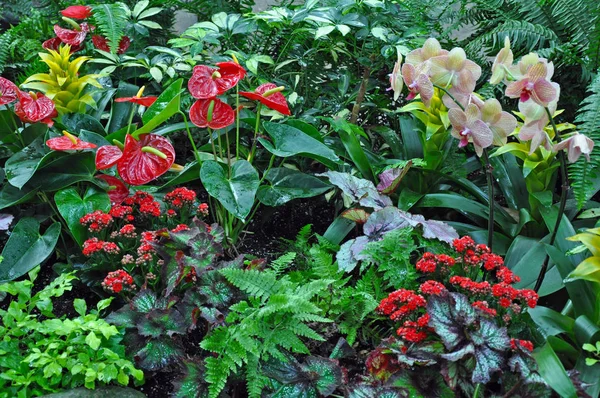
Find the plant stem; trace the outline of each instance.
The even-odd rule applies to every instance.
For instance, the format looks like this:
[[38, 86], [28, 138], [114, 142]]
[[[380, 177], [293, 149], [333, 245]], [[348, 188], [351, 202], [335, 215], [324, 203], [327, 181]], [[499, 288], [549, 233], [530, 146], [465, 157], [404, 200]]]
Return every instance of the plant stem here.
[[262, 103], [259, 103], [257, 107], [256, 114], [255, 130], [254, 135], [253, 141], [250, 153], [248, 157], [248, 162], [252, 163], [255, 154], [257, 143], [257, 137], [259, 128], [260, 118], [260, 114], [262, 107]]
[[191, 132], [189, 128], [188, 122], [184, 112], [180, 111], [179, 112], [183, 118], [185, 124], [188, 137], [193, 149], [195, 158], [199, 166], [200, 164], [201, 166], [201, 161], [198, 150], [193, 139]]
[[[564, 151], [560, 150], [557, 155], [560, 163], [560, 170], [562, 183], [561, 188], [561, 194], [556, 222], [552, 231], [549, 243], [550, 246], [554, 245], [557, 234], [564, 212], [566, 204], [567, 196], [569, 190], [567, 166]], [[538, 292], [542, 284], [546, 274], [549, 262], [549, 257], [547, 254], [541, 268], [534, 288], [534, 292]], [[562, 142], [559, 133], [552, 115], [548, 108], [546, 106], [545, 110], [554, 131], [557, 142]]]
[[227, 150], [227, 156], [228, 174], [228, 178], [232, 177], [231, 176], [231, 157], [230, 144], [229, 135], [226, 131], [225, 135]]
[[368, 67], [364, 69], [362, 81], [357, 95], [355, 103], [353, 107], [351, 117], [349, 123], [356, 124], [359, 114], [361, 105], [364, 100], [366, 92], [371, 69]]
[[[136, 108], [136, 104], [132, 104], [132, 108], [130, 114], [129, 120], [128, 123], [127, 134], [129, 135], [130, 130], [134, 116]], [[133, 137], [136, 138], [138, 137]]]
[[222, 143], [221, 137], [221, 134], [217, 131], [214, 132], [217, 134], [218, 145], [219, 147], [219, 156], [222, 160], [223, 156]]
[[216, 149], [213, 137], [213, 135], [212, 131], [210, 127], [207, 127], [207, 130], [209, 134], [209, 138], [211, 143], [213, 155], [214, 155], [214, 160], [217, 161], [217, 156]]
[[494, 220], [494, 197], [493, 174], [493, 167], [490, 162], [488, 153], [487, 148], [483, 148], [483, 158], [485, 163], [486, 171], [486, 176], [488, 192], [488, 237], [487, 244], [490, 250], [493, 251], [493, 242]]
[[472, 397], [474, 398], [478, 398], [481, 387], [481, 383], [479, 383], [477, 384]]
[[449, 92], [446, 88], [436, 85], [433, 85], [434, 87], [439, 89], [442, 91], [451, 98], [462, 111], [465, 111], [465, 107]]
[[236, 156], [236, 160], [238, 160], [239, 156], [239, 147], [240, 131], [239, 110], [239, 85], [236, 85], [236, 150], [235, 148]]

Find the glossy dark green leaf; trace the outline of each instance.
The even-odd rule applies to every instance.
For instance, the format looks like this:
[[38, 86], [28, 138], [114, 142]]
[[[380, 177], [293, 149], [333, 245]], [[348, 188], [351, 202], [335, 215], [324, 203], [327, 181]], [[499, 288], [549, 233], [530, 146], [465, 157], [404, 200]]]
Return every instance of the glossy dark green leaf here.
[[20, 125], [21, 127], [21, 122], [12, 110], [4, 110], [0, 110], [0, 140], [4, 146], [5, 145], [16, 143], [18, 140], [17, 136], [15, 132]]
[[59, 237], [61, 228], [59, 222], [53, 223], [43, 234], [39, 233], [40, 225], [36, 219], [32, 218], [22, 218], [15, 227], [1, 254], [3, 259], [0, 265], [0, 283], [11, 281], [23, 275], [42, 263], [51, 255]]
[[43, 159], [45, 163], [43, 169], [38, 170], [25, 187], [29, 186], [42, 189], [45, 191], [56, 191], [78, 182], [87, 181], [100, 185], [100, 180], [95, 179], [94, 175], [96, 171], [95, 164], [95, 156], [92, 151], [63, 155], [46, 162], [46, 158]]
[[200, 167], [196, 161], [193, 161], [185, 165], [184, 169], [180, 172], [176, 174], [173, 174], [171, 178], [157, 190], [160, 190], [177, 185], [179, 185], [195, 180], [199, 178]]
[[[521, 278], [521, 281], [514, 285], [519, 288], [527, 288], [532, 289], [535, 285], [542, 265], [546, 256], [546, 252], [544, 244], [535, 239], [522, 236], [517, 236], [513, 241], [505, 257], [505, 265]], [[554, 263], [549, 263], [548, 269], [545, 280], [540, 289], [539, 293], [543, 296], [550, 294], [561, 289], [564, 285], [560, 274]]]
[[409, 115], [402, 115], [399, 117], [400, 123], [400, 134], [402, 138], [404, 153], [404, 159], [423, 158], [423, 147], [421, 141], [420, 134], [416, 119]]
[[305, 361], [302, 367], [307, 374], [313, 374], [318, 375], [317, 379], [312, 382], [316, 384], [317, 391], [324, 396], [327, 396], [333, 393], [342, 382], [342, 370], [335, 360], [320, 357], [310, 356]]
[[[127, 102], [113, 102], [109, 121], [106, 130], [109, 133], [113, 133], [127, 126], [131, 111], [134, 104]], [[130, 97], [135, 95], [138, 91], [138, 87], [120, 80], [115, 97], [115, 98]]]
[[348, 157], [353, 161], [354, 165], [360, 172], [363, 178], [367, 179], [377, 184], [377, 181], [374, 172], [357, 135], [356, 129], [360, 129], [358, 126], [354, 126], [344, 120], [342, 121], [345, 123], [336, 123], [332, 124], [336, 129], [339, 136], [346, 150]]
[[539, 328], [544, 337], [553, 336], [563, 333], [568, 334], [573, 334], [574, 327], [575, 323], [573, 319], [549, 308], [538, 305], [537, 307], [528, 309], [528, 312], [535, 323]]
[[138, 129], [137, 128], [136, 134], [143, 134], [150, 133], [157, 127], [163, 123], [180, 110], [180, 104], [182, 89], [183, 79], [178, 79], [165, 89], [153, 104], [147, 109], [142, 118], [144, 125]]
[[56, 152], [48, 154], [45, 144], [43, 136], [36, 139], [26, 147], [9, 158], [5, 164], [5, 170], [7, 179], [10, 184], [20, 189], [30, 180], [40, 166], [42, 160], [47, 153], [50, 157], [55, 157]]
[[327, 191], [332, 188], [330, 185], [311, 175], [281, 167], [283, 168], [275, 168], [268, 170], [264, 178], [271, 185], [264, 185], [259, 188], [257, 194], [258, 199], [264, 204], [268, 206], [280, 206], [294, 199], [314, 197]]
[[23, 188], [21, 190], [9, 184], [5, 184], [0, 190], [0, 209], [2, 209], [26, 202], [34, 197], [38, 189], [29, 189]]
[[41, 123], [34, 123], [36, 124], [31, 124], [26, 127], [22, 130], [21, 135], [25, 145], [29, 145], [36, 139], [40, 137], [43, 139], [48, 131], [48, 125]]
[[577, 392], [558, 357], [550, 345], [547, 342], [544, 346], [534, 352], [533, 355], [538, 365], [538, 371], [551, 388], [564, 398], [577, 398]]
[[231, 213], [237, 218], [244, 221], [249, 214], [254, 204], [256, 193], [259, 186], [259, 174], [247, 160], [238, 160], [233, 165], [231, 171], [231, 176], [227, 177], [227, 172], [217, 161], [207, 161], [203, 163], [200, 172], [200, 178], [205, 188], [210, 195], [215, 198]]
[[184, 363], [185, 369], [184, 374], [177, 380], [173, 384], [175, 389], [173, 394], [174, 398], [204, 398], [208, 397], [208, 390], [206, 382], [204, 369], [202, 365], [191, 361], [187, 361]]
[[73, 113], [61, 116], [60, 122], [67, 131], [78, 136], [82, 130], [86, 130], [97, 134], [102, 136], [106, 135], [104, 128], [98, 119], [86, 114], [78, 113]]
[[139, 351], [136, 356], [138, 361], [136, 364], [145, 370], [156, 371], [176, 362], [185, 355], [182, 350], [175, 341], [168, 337], [164, 337], [160, 339], [153, 339], [148, 342], [146, 346]]
[[355, 226], [356, 224], [352, 221], [345, 218], [339, 215], [329, 226], [325, 232], [323, 236], [326, 240], [334, 244], [339, 245], [342, 241]]
[[286, 124], [296, 128], [302, 131], [313, 138], [323, 143], [323, 136], [319, 132], [314, 126], [303, 121], [298, 119], [290, 119], [286, 121]]
[[86, 190], [83, 199], [79, 194], [75, 188], [67, 188], [56, 193], [54, 199], [59, 212], [66, 222], [73, 236], [81, 246], [88, 235], [85, 227], [81, 225], [79, 221], [81, 217], [96, 210], [100, 210], [106, 212], [110, 211], [111, 205], [109, 197], [106, 192], [95, 187], [91, 187]]
[[288, 125], [269, 122], [264, 122], [264, 128], [273, 141], [273, 143], [263, 138], [259, 138], [259, 142], [271, 153], [284, 158], [299, 155], [311, 158], [319, 161], [329, 167], [334, 168], [336, 164], [340, 163], [340, 159], [332, 150], [322, 143], [298, 129]]
[[[109, 142], [105, 137], [97, 133], [91, 131], [85, 130], [81, 130], [79, 134], [79, 138], [83, 141], [88, 142], [95, 144], [98, 148], [105, 145], [113, 145], [113, 143]], [[97, 149], [97, 147], [94, 151], [94, 153]]]

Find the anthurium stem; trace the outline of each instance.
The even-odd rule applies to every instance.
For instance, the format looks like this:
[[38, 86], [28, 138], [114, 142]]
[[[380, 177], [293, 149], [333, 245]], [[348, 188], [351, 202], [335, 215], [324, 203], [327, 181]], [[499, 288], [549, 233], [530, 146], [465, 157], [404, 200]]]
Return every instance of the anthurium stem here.
[[[558, 212], [555, 224], [550, 236], [549, 245], [553, 247], [564, 212], [569, 188], [567, 166], [564, 151], [560, 150], [557, 155], [560, 163], [560, 171], [562, 184], [561, 187], [561, 193]], [[542, 284], [546, 274], [549, 262], [549, 256], [546, 256], [539, 273], [534, 289], [535, 292], [538, 292]], [[546, 106], [545, 110], [554, 131], [557, 142], [561, 142], [561, 139], [552, 114]]]
[[[132, 104], [132, 108], [130, 114], [129, 120], [128, 123], [127, 134], [129, 134], [136, 108], [136, 104]], [[137, 134], [136, 136], [134, 132], [134, 138], [138, 139], [137, 138]]]
[[212, 151], [214, 156], [214, 160], [217, 161], [217, 156], [216, 149], [214, 141], [212, 129], [209, 127], [207, 127], [207, 130], [209, 135], [210, 143], [211, 141]]
[[114, 145], [118, 147], [119, 149], [123, 150], [124, 148], [124, 144], [118, 140], [117, 139], [113, 139], [113, 141], [112, 141]]
[[185, 114], [185, 113], [180, 110], [179, 112], [183, 118], [185, 125], [188, 137], [189, 140], [192, 146], [192, 148], [194, 152], [194, 156], [199, 166], [200, 165], [202, 164], [199, 153], [191, 133], [186, 115]]
[[252, 163], [255, 154], [257, 143], [258, 129], [259, 131], [260, 116], [262, 107], [262, 103], [259, 103], [256, 110], [256, 116], [255, 129], [253, 141], [250, 153], [248, 157], [248, 162]]
[[494, 196], [493, 173], [493, 167], [490, 162], [488, 153], [487, 148], [484, 147], [482, 156], [485, 164], [488, 193], [488, 236], [487, 245], [492, 252], [493, 250], [493, 242], [494, 220]]
[[239, 107], [239, 87], [240, 86], [236, 85], [236, 150], [235, 148], [236, 156], [236, 161], [239, 157], [239, 149], [240, 129], [239, 112], [240, 108]]

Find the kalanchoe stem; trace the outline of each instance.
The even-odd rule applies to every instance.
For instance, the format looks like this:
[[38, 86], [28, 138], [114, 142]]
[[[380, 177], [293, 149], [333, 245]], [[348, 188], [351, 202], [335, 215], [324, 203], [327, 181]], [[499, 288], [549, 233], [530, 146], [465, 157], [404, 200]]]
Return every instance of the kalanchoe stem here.
[[162, 159], [167, 159], [167, 155], [155, 148], [148, 146], [146, 146], [141, 148], [141, 152], [154, 154], [154, 155], [158, 156]]
[[[560, 163], [560, 170], [562, 183], [561, 188], [561, 195], [559, 204], [559, 208], [556, 221], [550, 237], [549, 245], [553, 247], [564, 212], [569, 188], [567, 166], [564, 151], [559, 151], [557, 155]], [[549, 260], [549, 256], [546, 256], [539, 273], [534, 289], [537, 293], [541, 287], [547, 271]], [[554, 131], [557, 142], [562, 142], [552, 114], [546, 106], [545, 110]]]
[[483, 148], [483, 158], [485, 163], [486, 171], [486, 180], [487, 180], [489, 213], [488, 218], [488, 239], [487, 244], [490, 250], [493, 251], [493, 241], [494, 219], [494, 197], [493, 174], [493, 167], [490, 162], [488, 153], [487, 148]]

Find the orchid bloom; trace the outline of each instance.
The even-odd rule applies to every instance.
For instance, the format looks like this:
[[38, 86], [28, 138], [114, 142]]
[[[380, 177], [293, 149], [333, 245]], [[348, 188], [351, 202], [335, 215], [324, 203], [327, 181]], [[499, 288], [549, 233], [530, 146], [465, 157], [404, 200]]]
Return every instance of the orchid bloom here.
[[567, 150], [568, 157], [569, 163], [575, 163], [583, 153], [589, 163], [590, 159], [590, 154], [594, 147], [594, 141], [585, 135], [577, 133], [553, 146], [553, 151], [557, 152], [561, 150]]
[[[547, 150], [551, 151], [551, 140], [544, 128], [549, 124], [549, 119], [543, 106], [539, 105], [531, 99], [525, 102], [519, 102], [519, 111], [524, 115], [524, 124], [520, 127], [518, 138], [522, 141], [531, 141], [530, 146], [530, 154], [536, 151], [539, 146], [543, 145]], [[547, 106], [552, 115], [556, 110], [557, 104], [555, 100]]]
[[469, 104], [465, 111], [456, 108], [448, 110], [448, 116], [452, 125], [452, 129], [451, 134], [460, 140], [459, 147], [464, 147], [471, 141], [475, 148], [477, 155], [481, 156], [484, 148], [491, 146], [493, 142], [494, 135], [491, 129], [482, 119], [481, 110], [474, 104]]
[[422, 48], [417, 49], [410, 52], [406, 57], [406, 63], [410, 64], [416, 67], [421, 66], [427, 66], [423, 64], [428, 62], [431, 58], [448, 54], [448, 51], [443, 49], [437, 39], [433, 38], [428, 38], [425, 42]]
[[60, 12], [65, 17], [76, 19], [85, 19], [91, 16], [92, 12], [92, 8], [88, 6], [74, 5], [75, 6], [70, 6]]
[[214, 129], [219, 129], [224, 128], [234, 123], [235, 119], [235, 112], [230, 106], [217, 98], [213, 98], [211, 99], [202, 99], [195, 102], [191, 107], [189, 113], [191, 122], [197, 126], [202, 128], [207, 127]]
[[505, 94], [510, 98], [520, 98], [520, 102], [525, 102], [531, 99], [538, 104], [544, 107], [557, 98], [557, 91], [556, 86], [546, 79], [549, 73], [547, 63], [539, 62], [534, 65], [530, 66], [524, 76], [518, 81], [512, 82], [507, 86]]
[[517, 126], [517, 121], [515, 117], [509, 113], [502, 110], [500, 102], [496, 98], [486, 100], [480, 108], [482, 117], [481, 120], [487, 124], [493, 133], [493, 146], [501, 146], [507, 143], [507, 136], [513, 132]]
[[0, 77], [0, 105], [5, 105], [13, 102], [17, 99], [17, 95], [18, 89], [16, 85], [7, 79]]
[[407, 97], [407, 100], [411, 100], [415, 98], [418, 93], [420, 95], [421, 100], [425, 106], [429, 107], [434, 91], [433, 85], [426, 74], [422, 73], [422, 71], [411, 64], [405, 63], [402, 67], [402, 75], [405, 83], [410, 93]]
[[401, 93], [403, 87], [403, 83], [401, 71], [402, 55], [398, 49], [398, 58], [395, 64], [391, 75], [390, 76], [390, 86], [392, 86], [388, 89], [394, 91], [394, 101], [397, 101]]
[[116, 98], [114, 102], [129, 102], [137, 104], [146, 107], [150, 106], [156, 101], [157, 97], [155, 96], [150, 96], [142, 97], [143, 93], [145, 89], [145, 86], [142, 86], [136, 95], [132, 97], [128, 97]]
[[492, 67], [492, 75], [490, 79], [490, 84], [495, 85], [501, 82], [506, 77], [508, 68], [511, 67], [514, 59], [512, 51], [510, 47], [510, 40], [507, 35], [505, 38], [504, 46], [499, 52], [495, 58]]
[[485, 102], [479, 97], [479, 95], [473, 92], [467, 94], [462, 92], [454, 87], [447, 90], [450, 95], [446, 93], [442, 96], [442, 101], [448, 109], [457, 108], [465, 108], [472, 103], [481, 108]]
[[59, 115], [52, 100], [43, 94], [30, 92], [28, 93], [17, 89], [17, 94], [19, 101], [15, 104], [14, 109], [15, 114], [24, 122], [29, 123], [33, 123], [40, 122], [46, 124], [50, 127], [55, 123], [51, 120]]
[[282, 86], [279, 87], [272, 83], [265, 83], [256, 88], [254, 92], [240, 92], [239, 94], [244, 97], [254, 100], [256, 100], [265, 105], [271, 109], [275, 110], [284, 115], [291, 115], [286, 99], [281, 92], [285, 88]]
[[228, 90], [236, 86], [239, 80], [243, 79], [247, 72], [236, 62], [221, 62], [216, 64], [219, 69], [215, 69], [205, 65], [199, 65], [194, 67], [192, 76], [188, 82], [188, 88], [193, 97], [200, 99], [208, 99], [224, 93]]
[[431, 64], [430, 73], [431, 79], [434, 84], [446, 88], [452, 86], [464, 93], [469, 93], [473, 92], [477, 81], [481, 75], [481, 67], [472, 61], [467, 59], [466, 54], [462, 48], [454, 48], [448, 54], [435, 57], [430, 60]]
[[80, 150], [91, 149], [96, 148], [96, 145], [92, 143], [82, 141], [82, 140], [66, 131], [63, 131], [63, 136], [52, 138], [46, 141], [46, 145], [51, 149], [57, 151]]

